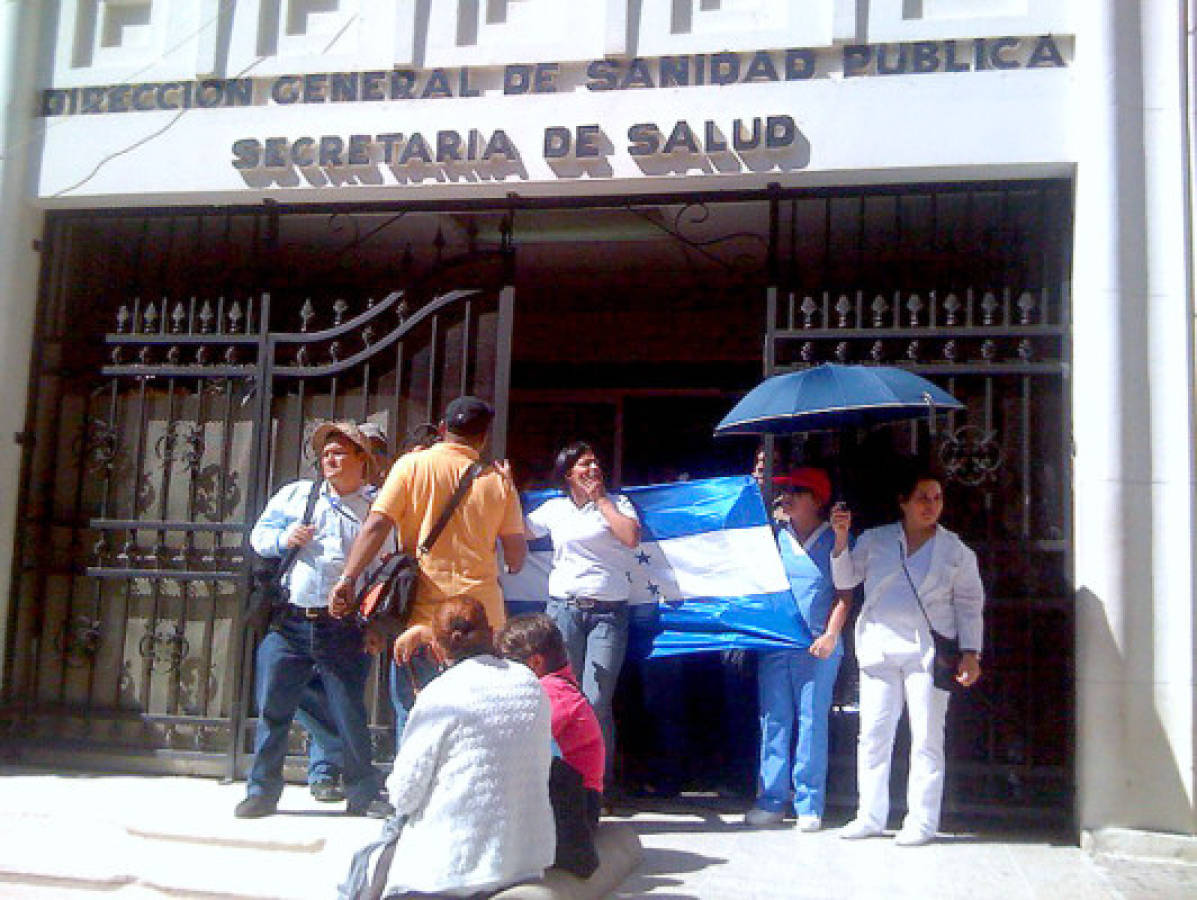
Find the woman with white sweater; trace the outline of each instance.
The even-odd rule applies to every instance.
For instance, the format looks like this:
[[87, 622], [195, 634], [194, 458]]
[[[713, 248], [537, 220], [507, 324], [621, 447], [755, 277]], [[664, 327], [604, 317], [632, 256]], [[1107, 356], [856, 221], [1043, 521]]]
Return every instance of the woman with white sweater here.
[[930, 629], [957, 640], [961, 653], [954, 680], [962, 687], [971, 687], [980, 677], [984, 595], [975, 554], [954, 533], [938, 524], [943, 508], [943, 484], [936, 475], [923, 470], [910, 476], [899, 494], [900, 522], [864, 531], [852, 549], [847, 548], [852, 515], [843, 505], [833, 509], [830, 521], [836, 536], [830, 564], [836, 589], [850, 589], [864, 581], [865, 598], [856, 623], [856, 652], [860, 673], [860, 730], [857, 759], [859, 802], [856, 818], [841, 830], [842, 838], [859, 839], [882, 834], [889, 813], [889, 776], [895, 733], [905, 700], [911, 731], [910, 768], [907, 793], [908, 812], [894, 842], [907, 847], [931, 842], [938, 829], [945, 769], [944, 736], [949, 693], [933, 683], [934, 643]]
[[540, 877], [555, 858], [555, 827], [549, 796], [551, 742], [549, 702], [535, 675], [525, 665], [496, 658], [492, 653], [492, 633], [482, 606], [471, 598], [459, 598], [445, 602], [437, 612], [433, 632], [437, 649], [449, 668], [420, 692], [410, 714], [387, 787], [398, 816], [407, 818], [390, 865], [385, 897], [432, 893], [441, 896], [468, 896]]

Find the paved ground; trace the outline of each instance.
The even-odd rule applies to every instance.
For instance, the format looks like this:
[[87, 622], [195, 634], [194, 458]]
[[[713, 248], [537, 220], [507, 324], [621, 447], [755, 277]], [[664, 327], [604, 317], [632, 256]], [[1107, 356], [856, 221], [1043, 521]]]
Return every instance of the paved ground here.
[[1084, 898], [1090, 900], [1125, 898], [1197, 898], [1197, 865], [1161, 864], [1091, 857], [1073, 845], [1040, 837], [1012, 834], [946, 834], [935, 844], [918, 848], [897, 847], [889, 837], [850, 842], [839, 839], [834, 828], [810, 835], [790, 829], [751, 831], [739, 824], [741, 817], [699, 800], [688, 811], [674, 806], [668, 813], [643, 811], [631, 818], [645, 847], [643, 865], [625, 883], [617, 896], [677, 900], [688, 898], [846, 898], [1005, 900], [1020, 898]]
[[[379, 823], [337, 815], [338, 808], [312, 802], [303, 788], [288, 787], [281, 815], [259, 821], [238, 821], [230, 815], [244, 788], [204, 779], [51, 774], [0, 768], [0, 898], [70, 898], [101, 894], [123, 900], [138, 898], [332, 898], [353, 849], [378, 833]], [[859, 842], [840, 841], [833, 831], [802, 835], [789, 828], [751, 832], [738, 823], [741, 816], [719, 800], [699, 797], [656, 810], [640, 809], [621, 819], [635, 826], [644, 846], [644, 862], [614, 896], [660, 900], [837, 897], [866, 898], [1002, 898], [1197, 898], [1197, 865], [1150, 863], [1106, 856], [1095, 859], [1074, 846], [1039, 837], [1004, 834], [956, 834], [924, 848], [898, 848], [886, 837]]]

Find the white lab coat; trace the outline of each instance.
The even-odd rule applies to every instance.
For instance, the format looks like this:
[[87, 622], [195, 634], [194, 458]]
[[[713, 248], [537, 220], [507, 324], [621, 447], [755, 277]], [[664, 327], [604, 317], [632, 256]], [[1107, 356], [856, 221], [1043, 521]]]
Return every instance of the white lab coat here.
[[[964, 544], [954, 532], [939, 525], [931, 549], [932, 555], [926, 576], [916, 586], [927, 615], [936, 630], [948, 637], [958, 637], [961, 648], [979, 653], [983, 648], [983, 617], [984, 591], [978, 568], [976, 554]], [[864, 581], [865, 599], [856, 623], [857, 652], [859, 665], [865, 666], [874, 660], [861, 658], [862, 636], [868, 653], [885, 649], [868, 647], [868, 628], [877, 599], [892, 579], [905, 579], [901, 562], [907, 554], [905, 535], [900, 522], [864, 531], [853, 548], [832, 559], [832, 574], [837, 589], [850, 589]]]
[[[836, 589], [849, 589], [864, 581], [865, 599], [856, 624], [856, 649], [860, 673], [860, 732], [857, 763], [859, 795], [858, 820], [874, 829], [885, 828], [889, 810], [889, 779], [895, 733], [905, 701], [911, 728], [911, 749], [904, 831], [930, 836], [938, 829], [944, 779], [944, 723], [950, 694], [934, 687], [931, 675], [934, 646], [922, 614], [917, 612], [916, 644], [898, 641], [876, 619], [877, 602], [894, 578], [905, 579], [902, 564], [908, 550], [900, 522], [864, 532], [854, 547], [831, 559]], [[937, 528], [925, 577], [915, 586], [934, 629], [947, 636], [959, 638], [961, 649], [982, 651], [984, 593], [974, 553], [950, 529]]]

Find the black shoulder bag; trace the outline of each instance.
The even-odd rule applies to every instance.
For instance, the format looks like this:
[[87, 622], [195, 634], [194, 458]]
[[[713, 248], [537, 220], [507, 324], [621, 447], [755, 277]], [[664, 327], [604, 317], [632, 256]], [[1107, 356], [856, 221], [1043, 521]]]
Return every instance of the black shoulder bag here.
[[932, 674], [934, 687], [949, 692], [961, 692], [964, 688], [956, 679], [962, 655], [958, 639], [948, 637], [937, 631], [932, 624], [916, 587], [906, 565], [905, 549], [900, 545], [899, 549], [903, 571], [912, 590], [921, 612], [928, 625], [934, 645], [934, 654]]
[[425, 539], [413, 553], [396, 552], [387, 556], [359, 593], [357, 599], [357, 616], [361, 624], [377, 628], [389, 636], [396, 636], [405, 629], [419, 574], [419, 560], [430, 551], [483, 467], [482, 462], [474, 462], [463, 474], [454, 491]]
[[[255, 553], [245, 619], [246, 628], [259, 637], [269, 628], [275, 610], [289, 602], [289, 593], [282, 583], [283, 578], [293, 565], [301, 548], [289, 548], [279, 557], [264, 557]], [[301, 525], [309, 525], [324, 479], [318, 477], [314, 481], [307, 498]]]

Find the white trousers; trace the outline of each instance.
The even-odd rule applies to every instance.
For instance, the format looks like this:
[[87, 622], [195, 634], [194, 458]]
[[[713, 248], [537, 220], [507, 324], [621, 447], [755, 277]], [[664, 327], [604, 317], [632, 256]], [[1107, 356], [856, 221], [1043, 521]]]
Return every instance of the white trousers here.
[[882, 661], [860, 670], [860, 728], [857, 765], [859, 798], [858, 819], [878, 829], [885, 829], [889, 811], [891, 762], [895, 736], [905, 699], [911, 731], [910, 767], [907, 792], [908, 811], [902, 828], [919, 834], [932, 835], [938, 830], [945, 771], [945, 720], [950, 694], [934, 687], [930, 670], [933, 651], [926, 647], [916, 650], [911, 646], [907, 652], [884, 654]]

